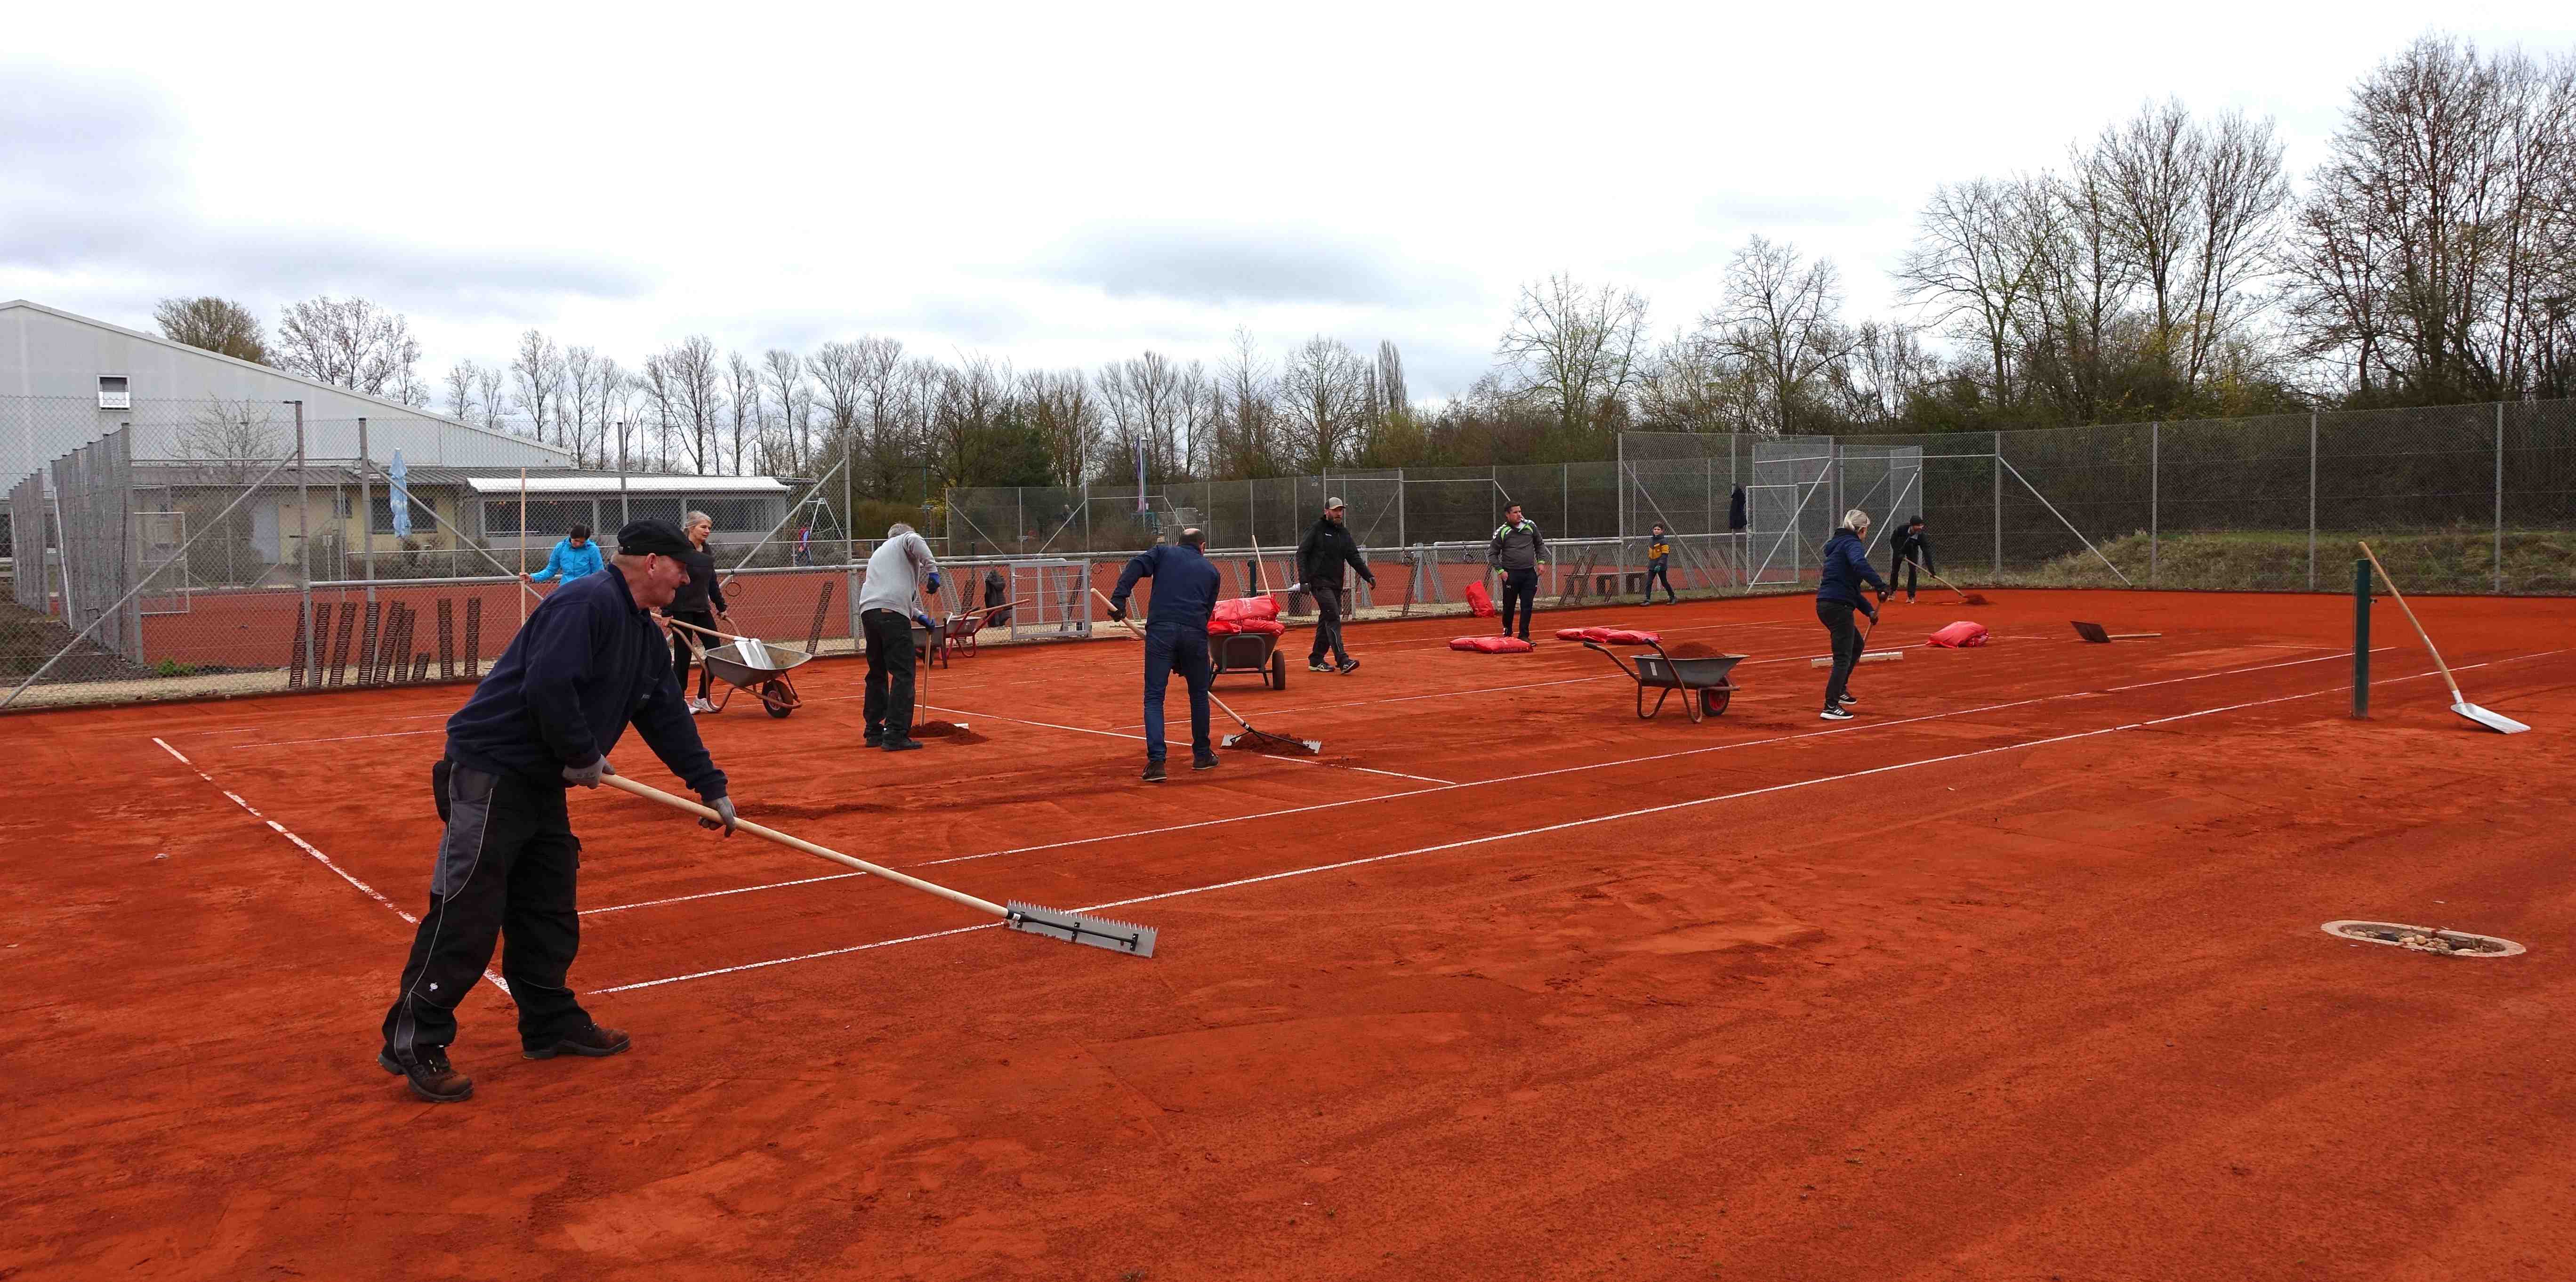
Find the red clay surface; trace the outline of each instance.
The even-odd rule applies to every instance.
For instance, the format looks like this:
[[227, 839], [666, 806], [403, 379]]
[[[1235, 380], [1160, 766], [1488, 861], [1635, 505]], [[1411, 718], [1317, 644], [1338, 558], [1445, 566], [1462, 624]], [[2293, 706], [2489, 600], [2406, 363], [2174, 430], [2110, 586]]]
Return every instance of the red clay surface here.
[[[1633, 624], [1751, 654], [1725, 716], [1637, 721], [1629, 683], [1596, 654], [1552, 640], [1527, 657], [1451, 653], [1454, 619], [1355, 628], [1356, 675], [1218, 687], [1256, 725], [1324, 739], [1331, 766], [1228, 753], [1221, 770], [1140, 786], [1133, 642], [993, 650], [933, 675], [931, 702], [984, 738], [899, 757], [859, 752], [858, 666], [809, 664], [803, 711], [778, 722], [745, 705], [702, 724], [747, 816], [984, 896], [1106, 910], [1162, 929], [1150, 961], [986, 928], [974, 913], [607, 792], [576, 794], [587, 939], [574, 981], [637, 1049], [610, 1061], [519, 1059], [504, 997], [486, 985], [466, 1001], [456, 1063], [478, 1081], [471, 1103], [423, 1106], [371, 1062], [436, 835], [425, 779], [455, 687], [18, 716], [0, 720], [17, 776], [0, 819], [0, 1011], [9, 1124], [0, 1140], [0, 1278], [1347, 1278], [2186, 1279], [2566, 1276], [2576, 1162], [2576, 892], [2566, 874], [2576, 601], [2449, 599], [2419, 605], [2476, 700], [2539, 728], [2507, 739], [2459, 720], [2393, 606], [2379, 610], [2376, 718], [2348, 721], [2347, 599], [2025, 591], [1981, 609], [1893, 605], [1872, 646], [1911, 648], [1860, 673], [1861, 719], [1818, 722], [1820, 630], [1799, 598], [1551, 613], [1542, 624]], [[2350, 916], [2481, 931], [2531, 947], [2506, 961], [2436, 958], [2325, 937], [2318, 924]], [[1989, 648], [1928, 651], [1922, 635], [1959, 617], [1994, 628]], [[2152, 643], [2084, 646], [2068, 618], [2166, 635]], [[647, 783], [669, 778], [631, 736], [616, 759]]]

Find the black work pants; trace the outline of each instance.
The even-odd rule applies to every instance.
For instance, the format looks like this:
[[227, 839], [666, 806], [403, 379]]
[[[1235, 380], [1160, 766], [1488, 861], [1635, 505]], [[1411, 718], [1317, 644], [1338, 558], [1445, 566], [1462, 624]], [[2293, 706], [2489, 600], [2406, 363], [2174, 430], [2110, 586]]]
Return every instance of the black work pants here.
[[870, 609], [861, 614], [867, 662], [863, 708], [866, 733], [897, 741], [909, 738], [913, 722], [917, 649], [912, 634], [912, 622], [896, 610]]
[[1848, 682], [1862, 652], [1864, 637], [1855, 623], [1856, 608], [1850, 604], [1819, 600], [1816, 607], [1819, 619], [1829, 631], [1833, 659], [1825, 694], [1825, 707], [1831, 709], [1847, 691]]
[[1210, 725], [1210, 692], [1212, 676], [1205, 628], [1171, 623], [1150, 623], [1146, 629], [1143, 708], [1148, 761], [1163, 761], [1167, 753], [1164, 704], [1169, 677], [1176, 672], [1183, 676], [1189, 697], [1194, 756], [1205, 757], [1213, 754]]
[[1891, 593], [1900, 590], [1900, 576], [1904, 580], [1902, 590], [1909, 601], [1913, 600], [1919, 587], [1920, 573], [1912, 559], [1899, 559], [1889, 576], [1888, 585]]
[[1342, 639], [1342, 619], [1345, 613], [1345, 591], [1343, 586], [1308, 583], [1305, 588], [1315, 601], [1318, 614], [1309, 660], [1310, 665], [1323, 663], [1329, 651], [1336, 665], [1347, 663], [1349, 658]]
[[1677, 602], [1677, 594], [1674, 590], [1669, 577], [1667, 560], [1662, 559], [1652, 559], [1646, 572], [1645, 589], [1645, 600], [1650, 603], [1656, 582], [1661, 581], [1669, 600]]
[[419, 923], [397, 997], [383, 1020], [384, 1044], [396, 1062], [411, 1063], [419, 1052], [449, 1046], [458, 1032], [453, 1010], [482, 977], [500, 940], [502, 976], [518, 1009], [519, 1034], [525, 1050], [548, 1047], [591, 1023], [566, 982], [579, 942], [576, 894], [579, 842], [570, 830], [564, 785], [485, 773], [459, 765], [447, 779], [449, 816], [437, 855], [428, 909]]
[[1500, 608], [1503, 630], [1506, 635], [1514, 634], [1515, 608], [1518, 610], [1518, 636], [1527, 639], [1532, 620], [1538, 576], [1535, 567], [1526, 569], [1510, 569], [1504, 571]]
[[[682, 628], [673, 628], [671, 639], [674, 669], [681, 693], [687, 696], [689, 675], [692, 664], [693, 647], [713, 647], [716, 639]], [[676, 611], [667, 616], [673, 620], [711, 630], [718, 624], [710, 611]], [[701, 667], [697, 698], [708, 698], [711, 687], [711, 675]]]

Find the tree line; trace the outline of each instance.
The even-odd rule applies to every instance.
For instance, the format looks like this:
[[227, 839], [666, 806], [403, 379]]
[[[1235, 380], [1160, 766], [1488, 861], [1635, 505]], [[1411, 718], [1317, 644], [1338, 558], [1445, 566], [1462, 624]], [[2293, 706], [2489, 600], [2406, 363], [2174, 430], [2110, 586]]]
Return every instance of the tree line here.
[[291, 305], [269, 332], [241, 305], [213, 297], [165, 301], [158, 316], [169, 337], [562, 446], [590, 466], [815, 477], [846, 460], [858, 493], [914, 501], [947, 487], [1247, 478], [1351, 468], [1543, 463], [1608, 457], [1619, 430], [1764, 433], [1974, 430], [2567, 396], [2576, 380], [2576, 50], [2540, 57], [2429, 34], [2372, 68], [2355, 84], [2323, 164], [2294, 182], [2272, 121], [2162, 101], [2071, 143], [2056, 165], [1940, 183], [1924, 202], [1880, 316], [1854, 316], [1838, 264], [1755, 235], [1730, 258], [1718, 304], [1659, 335], [1642, 293], [1560, 273], [1521, 286], [1487, 374], [1445, 402], [1415, 402], [1395, 343], [1362, 351], [1326, 334], [1274, 351], [1240, 328], [1214, 363], [1149, 352], [1091, 369], [1022, 369], [990, 353], [930, 359], [883, 335], [749, 354], [691, 335], [633, 365], [530, 329], [506, 360], [460, 360], [432, 387], [416, 375], [420, 349], [403, 317], [362, 299], [325, 297]]

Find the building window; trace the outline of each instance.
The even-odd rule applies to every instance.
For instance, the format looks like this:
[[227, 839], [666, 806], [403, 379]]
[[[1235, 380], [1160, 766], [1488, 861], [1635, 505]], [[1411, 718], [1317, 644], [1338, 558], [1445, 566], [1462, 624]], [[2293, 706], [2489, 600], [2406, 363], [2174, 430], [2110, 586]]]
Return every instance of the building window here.
[[98, 379], [98, 407], [102, 409], [126, 410], [132, 407], [128, 376], [100, 375]]
[[756, 538], [766, 533], [775, 519], [771, 503], [763, 498], [719, 497], [700, 497], [690, 501], [689, 508], [708, 514], [717, 536], [732, 536], [725, 541], [736, 541], [745, 536]]
[[[377, 493], [370, 497], [370, 526], [373, 533], [381, 535], [394, 535], [393, 513], [390, 495]], [[410, 499], [412, 537], [420, 538], [434, 537], [437, 522], [430, 507], [414, 492]]]

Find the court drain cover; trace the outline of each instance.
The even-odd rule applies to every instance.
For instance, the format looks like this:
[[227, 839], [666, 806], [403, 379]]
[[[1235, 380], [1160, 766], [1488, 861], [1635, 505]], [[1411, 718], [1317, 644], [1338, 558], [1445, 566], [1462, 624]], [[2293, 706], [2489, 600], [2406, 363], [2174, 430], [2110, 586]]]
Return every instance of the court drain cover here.
[[2506, 957], [2525, 953], [2524, 946], [2509, 940], [2483, 935], [2396, 923], [2369, 921], [2342, 920], [2325, 923], [2322, 928], [2325, 933], [2355, 942], [2381, 944], [2437, 955], [2472, 957]]

